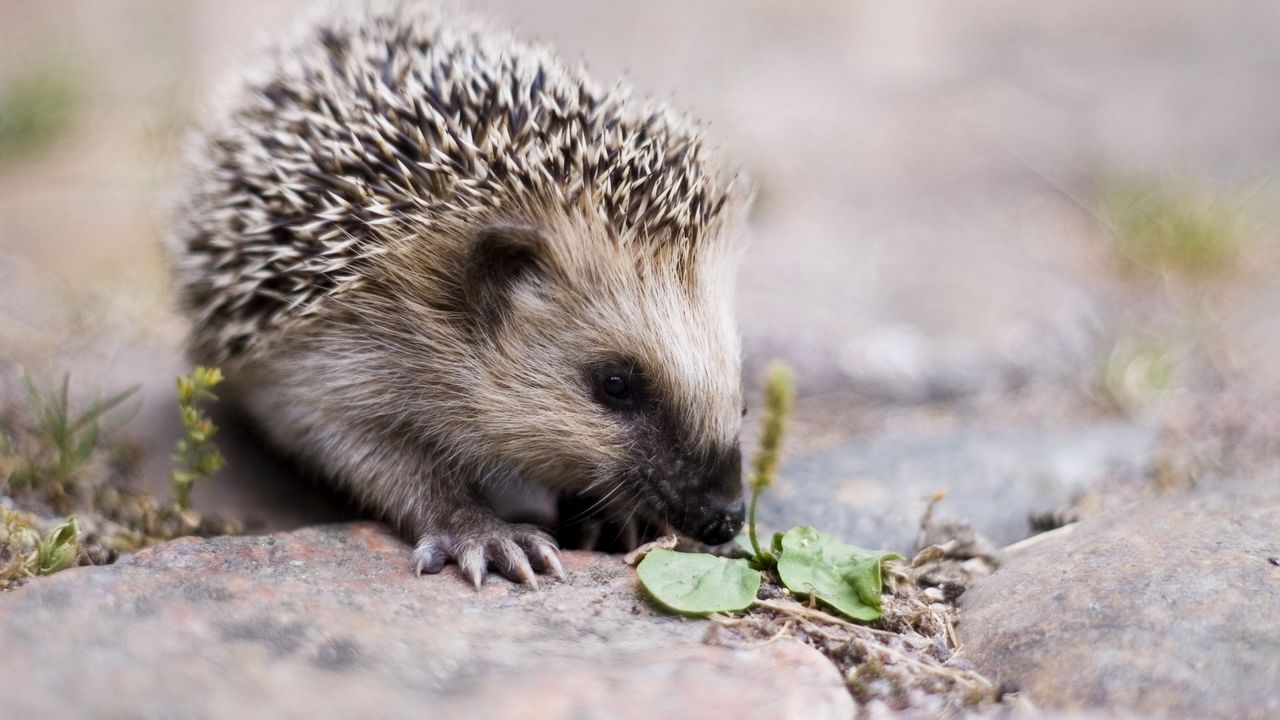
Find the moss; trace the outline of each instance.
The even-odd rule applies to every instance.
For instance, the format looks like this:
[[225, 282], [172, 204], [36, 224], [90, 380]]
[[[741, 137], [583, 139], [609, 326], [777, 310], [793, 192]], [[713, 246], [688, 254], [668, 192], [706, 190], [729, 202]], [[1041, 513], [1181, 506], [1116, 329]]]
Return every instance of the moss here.
[[39, 533], [32, 518], [29, 514], [10, 509], [0, 505], [0, 590], [7, 590], [20, 584], [34, 574], [30, 557], [39, 539]]

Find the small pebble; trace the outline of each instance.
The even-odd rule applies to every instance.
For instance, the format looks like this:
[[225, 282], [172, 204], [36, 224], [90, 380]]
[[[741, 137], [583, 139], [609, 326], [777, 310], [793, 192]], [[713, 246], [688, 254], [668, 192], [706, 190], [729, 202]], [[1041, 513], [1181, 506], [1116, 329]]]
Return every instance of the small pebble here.
[[1280, 555], [1275, 555], [1268, 558], [1268, 561], [1273, 565], [1280, 567]]

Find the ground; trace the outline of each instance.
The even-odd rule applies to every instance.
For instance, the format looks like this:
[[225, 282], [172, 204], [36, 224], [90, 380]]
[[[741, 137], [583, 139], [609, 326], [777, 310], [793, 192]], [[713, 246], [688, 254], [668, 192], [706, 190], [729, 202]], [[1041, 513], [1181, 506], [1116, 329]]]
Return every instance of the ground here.
[[[1029, 656], [997, 656], [980, 639], [1040, 626], [1048, 614], [1143, 614], [1131, 635], [1078, 636], [1062, 642], [1142, 647], [1141, 632], [1190, 632], [1170, 663], [1130, 663], [1146, 674], [1128, 685], [1201, 693], [1197, 713], [1245, 717], [1275, 709], [1274, 689], [1229, 686], [1252, 705], [1211, 702], [1223, 686], [1200, 665], [1223, 641], [1201, 606], [1247, 611], [1245, 599], [1275, 597], [1280, 547], [1239, 532], [1244, 510], [1275, 502], [1236, 488], [1275, 488], [1280, 429], [1273, 412], [1278, 383], [1276, 167], [1280, 167], [1280, 96], [1275, 95], [1280, 6], [1259, 0], [1199, 6], [1155, 2], [806, 3], [802, 8], [759, 1], [537, 3], [478, 0], [470, 5], [524, 35], [552, 43], [605, 78], [625, 73], [642, 92], [670, 98], [709, 122], [711, 133], [759, 186], [738, 296], [751, 387], [772, 358], [795, 366], [801, 387], [781, 477], [761, 512], [771, 528], [811, 522], [862, 545], [910, 552], [932, 494], [947, 491], [934, 516], [965, 521], [999, 547], [1075, 519], [1075, 529], [1009, 555], [1007, 565], [962, 597], [959, 632], [978, 669], [1046, 708], [1088, 708], [1162, 716], [1161, 692], [1099, 691], [1086, 652], [1063, 696], [1034, 675], [1004, 677]], [[69, 372], [76, 404], [139, 384], [105, 443], [126, 452], [138, 489], [166, 499], [177, 421], [172, 378], [188, 369], [161, 250], [181, 135], [222, 78], [300, 12], [301, 2], [8, 2], [0, 29], [0, 424], [7, 436], [25, 409], [19, 367], [48, 385]], [[386, 575], [348, 576], [350, 645], [308, 629], [278, 664], [269, 642], [216, 629], [254, 602], [260, 581], [300, 615], [344, 570], [324, 564], [326, 542], [345, 533], [372, 543], [372, 529], [316, 530], [353, 514], [257, 446], [253, 429], [228, 414], [218, 416], [227, 470], [194, 492], [200, 512], [242, 524], [249, 538], [165, 545], [113, 567], [71, 569], [0, 596], [1, 667], [32, 673], [31, 712], [72, 715], [109, 695], [125, 705], [143, 680], [102, 669], [132, 655], [105, 637], [79, 665], [63, 662], [100, 617], [124, 630], [133, 617], [112, 600], [143, 572], [190, 581], [190, 557], [229, 568], [271, 532], [307, 528], [280, 541], [289, 548], [316, 545], [297, 558], [267, 555], [242, 579], [226, 571], [226, 614], [170, 588], [157, 603], [159, 618], [186, 618], [174, 642], [218, 640], [224, 668], [250, 658], [245, 681], [265, 698], [322, 687], [350, 648], [366, 642], [362, 614], [399, 613], [424, 628], [377, 650], [389, 665], [414, 659], [416, 674], [378, 685], [406, 704], [432, 697], [464, 702], [425, 661], [489, 639], [465, 624], [441, 640], [413, 608], [442, 596], [441, 617], [475, 617], [500, 605], [512, 624], [552, 603], [569, 616], [589, 600], [566, 593], [594, 582], [630, 599], [627, 571], [616, 558], [580, 557], [574, 581], [534, 601], [518, 590], [490, 585], [477, 603], [450, 582], [396, 577], [399, 545], [377, 539]], [[561, 706], [546, 698], [549, 718], [602, 704], [619, 687], [658, 703], [648, 684], [700, 677], [724, 698], [747, 686], [771, 690], [740, 697], [763, 715], [785, 715], [818, 697], [834, 715], [889, 713], [887, 705], [848, 705], [828, 691], [845, 681], [803, 648], [701, 649], [706, 623], [662, 621], [637, 597], [635, 614], [609, 616], [607, 629], [536, 625], [546, 636], [575, 632], [643, 654], [672, 640], [687, 660], [602, 666], [594, 687]], [[1280, 640], [1265, 612], [1230, 642], [1251, 643], [1256, 655], [1222, 653], [1228, 676], [1276, 677]], [[1059, 558], [1102, 546], [1130, 561], [1135, 595], [1061, 564]], [[1232, 563], [1204, 562], [1200, 584], [1182, 582], [1153, 538]], [[1194, 535], [1158, 535], [1161, 518], [1192, 507], [1218, 508]], [[1085, 587], [1094, 604], [1047, 606], [1008, 597], [1052, 597]], [[141, 678], [183, 654], [137, 654]], [[1068, 656], [1025, 643], [1041, 667], [1060, 667]], [[781, 683], [768, 665], [815, 667]], [[300, 584], [272, 591], [269, 578], [297, 570]], [[37, 617], [66, 634], [44, 637], [27, 618]], [[197, 683], [213, 717], [218, 686]], [[1146, 612], [1162, 597], [1177, 611]]]

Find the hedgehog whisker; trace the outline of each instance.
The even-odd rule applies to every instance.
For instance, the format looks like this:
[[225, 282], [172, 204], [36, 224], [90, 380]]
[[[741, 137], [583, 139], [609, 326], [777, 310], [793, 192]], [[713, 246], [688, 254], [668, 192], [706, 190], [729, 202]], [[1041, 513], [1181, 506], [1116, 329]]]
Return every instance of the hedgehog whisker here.
[[613, 488], [595, 502], [569, 520], [561, 520], [560, 524], [565, 525], [572, 524], [583, 520], [587, 518], [598, 509], [604, 506], [611, 497], [623, 489], [625, 483], [622, 479], [618, 479]]

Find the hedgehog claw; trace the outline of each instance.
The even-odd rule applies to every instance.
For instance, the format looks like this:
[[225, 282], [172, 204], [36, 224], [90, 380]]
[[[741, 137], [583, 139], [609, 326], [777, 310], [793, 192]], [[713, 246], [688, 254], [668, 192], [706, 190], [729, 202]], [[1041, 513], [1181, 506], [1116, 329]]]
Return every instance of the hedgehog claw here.
[[472, 527], [463, 532], [438, 535], [430, 534], [421, 538], [412, 555], [413, 565], [419, 575], [438, 573], [450, 559], [456, 563], [462, 576], [478, 590], [482, 585], [489, 569], [495, 570], [511, 581], [528, 585], [535, 590], [539, 588], [537, 573], [551, 574], [562, 581], [566, 577], [558, 555], [558, 549], [553, 540], [537, 527], [526, 525], [512, 525], [495, 521], [493, 524], [478, 530]]
[[545, 569], [549, 569], [556, 578], [562, 581], [568, 580], [556, 550], [546, 545], [542, 545], [537, 549], [538, 558]]
[[484, 580], [487, 575], [487, 571], [480, 565], [470, 565], [464, 564], [462, 567], [462, 573], [470, 582], [476, 591], [480, 590]]
[[446, 553], [433, 542], [425, 542], [419, 544], [413, 552], [412, 557], [416, 571], [419, 576], [426, 574], [435, 574], [441, 571], [446, 563], [447, 557]]
[[510, 580], [523, 583], [529, 585], [534, 589], [538, 589], [538, 584], [533, 570], [527, 558], [522, 551], [517, 548], [517, 553], [513, 555], [508, 555], [507, 560], [510, 564], [504, 574]]
[[454, 549], [454, 556], [462, 575], [479, 591], [487, 572], [487, 566], [484, 548], [474, 541], [465, 541]]

